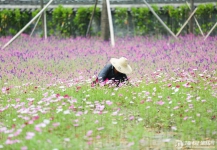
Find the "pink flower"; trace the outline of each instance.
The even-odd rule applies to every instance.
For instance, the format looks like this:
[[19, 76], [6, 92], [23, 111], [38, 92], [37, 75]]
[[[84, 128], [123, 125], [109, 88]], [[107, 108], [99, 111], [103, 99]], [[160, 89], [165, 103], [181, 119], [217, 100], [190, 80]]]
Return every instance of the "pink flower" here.
[[61, 94], [56, 94], [56, 97], [57, 99], [60, 95]]
[[6, 87], [3, 87], [2, 89], [2, 93], [6, 93]]
[[32, 139], [35, 135], [35, 133], [31, 132], [27, 132], [26, 139], [29, 140], [27, 139]]
[[74, 105], [72, 105], [68, 108], [70, 109], [74, 109]]
[[173, 108], [175, 110], [179, 108], [180, 107], [176, 106]]
[[188, 119], [188, 118], [187, 116], [182, 119], [186, 120]]
[[7, 139], [5, 143], [6, 145], [10, 145], [15, 143], [11, 140], [9, 139]]
[[130, 116], [129, 120], [134, 120], [134, 116]]
[[134, 145], [134, 142], [132, 142], [127, 145], [129, 147], [130, 147]]
[[100, 139], [101, 137], [102, 136], [98, 135], [97, 134], [96, 139]]
[[105, 127], [101, 127], [96, 129], [99, 131], [105, 129], [103, 128]]
[[29, 124], [33, 124], [33, 121], [35, 120], [31, 120], [27, 123]]
[[108, 105], [112, 105], [113, 103], [110, 101], [106, 101], [107, 106]]
[[39, 118], [39, 116], [34, 116], [33, 119], [33, 121], [36, 120], [40, 119]]
[[37, 126], [35, 128], [36, 131], [41, 132], [41, 128]]
[[91, 130], [89, 130], [86, 135], [87, 136], [91, 136], [93, 131]]
[[164, 105], [162, 104], [166, 103], [161, 100], [156, 103], [159, 105]]
[[25, 150], [29, 149], [25, 146], [20, 148], [22, 149], [20, 150]]
[[65, 97], [63, 98], [67, 98], [65, 99], [70, 98], [67, 94], [63, 96]]
[[203, 103], [207, 101], [205, 100], [201, 100], [202, 103], [203, 101]]
[[141, 99], [140, 104], [142, 104], [146, 101], [142, 100]]
[[28, 101], [32, 101], [36, 99], [34, 98], [27, 98]]
[[53, 123], [53, 126], [56, 127], [60, 125], [59, 121], [58, 123]]

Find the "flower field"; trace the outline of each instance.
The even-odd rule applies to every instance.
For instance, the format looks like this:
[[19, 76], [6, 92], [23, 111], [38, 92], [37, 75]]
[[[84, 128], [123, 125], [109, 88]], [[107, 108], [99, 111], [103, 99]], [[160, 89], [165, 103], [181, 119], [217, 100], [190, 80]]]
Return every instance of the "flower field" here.
[[[140, 37], [116, 39], [116, 45], [113, 49], [109, 43], [96, 38], [88, 39], [83, 38], [69, 39], [60, 39], [52, 37], [45, 41], [40, 38], [31, 38], [26, 35], [22, 36], [4, 50], [0, 50], [0, 149], [10, 150], [131, 150], [168, 149], [166, 150], [191, 148], [210, 149], [217, 149], [217, 41], [217, 37], [210, 37], [206, 42], [200, 37], [188, 36], [182, 37], [178, 40], [168, 37]], [[122, 56], [127, 57], [133, 70], [132, 74], [128, 75], [131, 85], [127, 86], [114, 87], [109, 85], [91, 87], [91, 83], [107, 62], [113, 57], [118, 58]], [[11, 38], [0, 38], [1, 47]]]

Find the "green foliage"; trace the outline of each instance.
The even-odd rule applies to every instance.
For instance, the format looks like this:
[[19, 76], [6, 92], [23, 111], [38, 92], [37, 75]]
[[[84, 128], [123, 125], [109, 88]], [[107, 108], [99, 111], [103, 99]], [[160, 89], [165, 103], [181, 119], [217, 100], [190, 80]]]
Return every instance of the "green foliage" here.
[[129, 25], [128, 21], [129, 23], [128, 18], [128, 13], [127, 8], [117, 8], [116, 7], [114, 16], [115, 20], [114, 23], [116, 27], [116, 31], [117, 29], [116, 33], [120, 36], [124, 36], [126, 35], [123, 30], [125, 29], [125, 31], [128, 27]]
[[[113, 15], [114, 19], [114, 28], [116, 35], [121, 36], [125, 36], [133, 34], [134, 35], [140, 35], [144, 36], [145, 35], [168, 34], [168, 32], [150, 10], [146, 7], [141, 7], [137, 8], [132, 8], [129, 14], [127, 8], [116, 8]], [[61, 37], [80, 36], [85, 36], [94, 7], [81, 7], [75, 12], [70, 8], [64, 8], [63, 6], [59, 5], [52, 13], [47, 12], [48, 35], [61, 36]], [[11, 10], [5, 9], [0, 11], [0, 36], [13, 35], [25, 26], [31, 19], [37, 15], [40, 9], [35, 10], [30, 14], [26, 11], [22, 11], [22, 13], [19, 9]], [[190, 13], [190, 10], [187, 5], [182, 5], [176, 8], [169, 5], [165, 6], [160, 10], [158, 6], [152, 4], [152, 8], [174, 33], [177, 33], [186, 20], [187, 20]], [[202, 29], [205, 34], [211, 29], [217, 19], [216, 10], [214, 4], [200, 4], [195, 14]], [[101, 13], [99, 8], [96, 9], [93, 20], [92, 25], [90, 31], [93, 35], [100, 35], [100, 21]], [[184, 34], [188, 33], [188, 23], [181, 33]], [[33, 26], [36, 21], [29, 27], [24, 31], [28, 33]], [[200, 33], [199, 28], [195, 25], [195, 33], [198, 34]], [[41, 19], [38, 24], [39, 28], [41, 28], [42, 22]], [[217, 33], [213, 30], [213, 34]]]
[[6, 31], [8, 31], [11, 19], [13, 18], [13, 14], [11, 10], [4, 9], [4, 10], [0, 12], [1, 23], [0, 24], [0, 34], [5, 36], [9, 33]]
[[[92, 13], [94, 8], [93, 7], [87, 8], [82, 7], [78, 9], [75, 16], [74, 23], [77, 30], [77, 35], [81, 36], [85, 36], [86, 34], [86, 32], [88, 28], [89, 23], [91, 16]], [[94, 14], [94, 16], [97, 18], [95, 19], [100, 19], [99, 16], [100, 9], [98, 8], [96, 8], [96, 10]]]
[[[217, 18], [217, 16], [214, 15], [215, 8], [214, 4], [210, 3], [211, 4], [202, 4], [197, 7], [196, 16], [199, 20], [200, 24], [201, 22], [201, 27], [202, 31], [206, 33], [211, 29], [215, 22], [211, 21], [213, 20], [216, 20]], [[196, 27], [196, 32], [199, 33], [199, 29], [197, 28]]]
[[[19, 9], [11, 10], [5, 9], [1, 11], [0, 12], [0, 36], [14, 35], [15, 34], [20, 30], [22, 29], [24, 25], [26, 25], [29, 21], [30, 20], [28, 12], [23, 12], [21, 13]], [[26, 29], [26, 32], [28, 32], [28, 29]]]
[[183, 5], [181, 6], [177, 8], [176, 8], [173, 6], [164, 6], [163, 9], [164, 14], [167, 14], [168, 16], [167, 22], [166, 23], [171, 30], [175, 33], [177, 33], [186, 20], [187, 20], [189, 12], [189, 9], [187, 5]]
[[134, 29], [134, 34], [139, 35], [144, 35], [148, 30], [148, 26], [147, 26], [150, 21], [149, 17], [150, 17], [149, 9], [145, 7], [141, 7], [143, 8], [132, 8], [131, 12], [133, 17], [133, 21], [135, 26]]
[[68, 8], [65, 8], [61, 5], [54, 9], [54, 10], [52, 14], [52, 22], [53, 28], [56, 28], [56, 30], [55, 32], [52, 28], [50, 31], [50, 34], [58, 35], [60, 34], [64, 37], [68, 37], [72, 35], [74, 27], [73, 25], [73, 21], [74, 15], [72, 9]]

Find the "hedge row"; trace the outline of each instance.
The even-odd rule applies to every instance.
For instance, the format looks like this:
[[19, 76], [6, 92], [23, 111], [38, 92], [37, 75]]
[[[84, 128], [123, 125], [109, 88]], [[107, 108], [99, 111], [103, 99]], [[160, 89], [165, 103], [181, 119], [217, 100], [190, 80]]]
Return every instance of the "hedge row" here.
[[[116, 8], [112, 13], [114, 25], [115, 34], [116, 36], [137, 35], [164, 34], [169, 34], [162, 25], [150, 11], [147, 7], [141, 7], [139, 8], [131, 8], [130, 12], [127, 8]], [[60, 36], [64, 37], [77, 36], [85, 36], [88, 25], [93, 9], [93, 7], [87, 8], [78, 8], [76, 12], [69, 8], [65, 8], [60, 5], [51, 12], [47, 12], [47, 19], [48, 35]], [[14, 35], [26, 25], [40, 10], [36, 10], [32, 12], [22, 11], [22, 13], [19, 9], [13, 10], [4, 9], [0, 11], [0, 36]], [[153, 5], [152, 7], [155, 11], [162, 19], [174, 33], [177, 33], [181, 27], [188, 18], [190, 11], [187, 5], [183, 5], [177, 8], [168, 5], [161, 8], [161, 9], [157, 6]], [[195, 15], [202, 29], [205, 34], [210, 30], [215, 23], [217, 19], [217, 11], [214, 4], [202, 4], [196, 7], [199, 9], [196, 11]], [[100, 21], [101, 13], [99, 8], [97, 8], [95, 14], [93, 24], [91, 28], [91, 35], [100, 35]], [[36, 22], [36, 20], [30, 27], [25, 30], [25, 33], [30, 34]], [[200, 33], [199, 29], [195, 23], [194, 25], [194, 34], [198, 35]], [[188, 34], [188, 30], [189, 26], [187, 25], [181, 34]], [[42, 22], [40, 20], [37, 28], [40, 34], [41, 32], [41, 26]], [[213, 35], [217, 34], [217, 30], [214, 30]]]

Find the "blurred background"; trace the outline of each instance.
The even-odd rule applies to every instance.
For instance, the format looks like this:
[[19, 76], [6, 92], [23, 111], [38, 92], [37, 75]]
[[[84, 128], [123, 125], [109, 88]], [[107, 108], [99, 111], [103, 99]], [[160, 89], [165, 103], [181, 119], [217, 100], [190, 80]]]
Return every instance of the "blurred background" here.
[[[43, 37], [45, 32], [46, 27], [47, 36], [71, 37], [84, 36], [101, 36], [105, 39], [109, 39], [108, 13], [104, 10], [107, 8], [105, 0], [53, 0], [53, 2], [49, 5], [44, 13], [28, 26], [23, 33], [33, 36], [39, 36]], [[197, 9], [194, 15], [180, 33], [180, 35], [192, 34], [205, 36], [210, 31], [217, 21], [217, 10], [216, 6], [217, 0], [145, 0], [153, 8], [156, 13], [175, 35], [179, 31], [194, 9]], [[115, 36], [123, 37], [124, 36], [151, 36], [170, 35], [170, 34], [153, 14], [144, 2], [144, 0], [110, 0], [110, 6], [112, 17]], [[0, 36], [13, 36], [23, 28], [50, 0], [0, 0]], [[212, 36], [217, 34], [216, 27], [210, 35]], [[93, 8], [96, 4], [96, 9]], [[104, 2], [105, 6], [102, 6]], [[90, 27], [88, 32], [88, 26]]]

